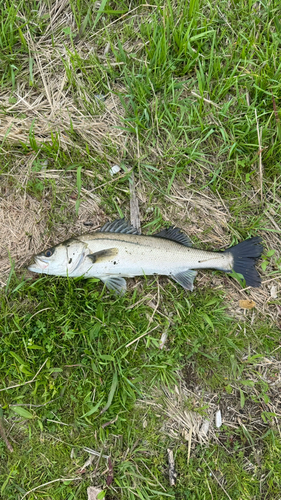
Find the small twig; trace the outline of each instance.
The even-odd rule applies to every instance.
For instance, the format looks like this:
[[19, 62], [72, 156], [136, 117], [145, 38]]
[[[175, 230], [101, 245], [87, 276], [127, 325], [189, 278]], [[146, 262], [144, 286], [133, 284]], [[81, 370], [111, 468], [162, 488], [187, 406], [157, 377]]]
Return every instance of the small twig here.
[[96, 451], [90, 448], [86, 447], [84, 447], [83, 450], [92, 455], [105, 458], [106, 459], [110, 458], [109, 457], [108, 455], [104, 455], [99, 452]]
[[57, 424], [66, 426], [70, 426], [72, 424], [67, 424], [56, 420], [50, 419], [45, 419], [49, 422], [52, 422]]
[[160, 482], [157, 478], [151, 471], [147, 466], [143, 460], [140, 460], [141, 462], [151, 475], [153, 478], [161, 488], [165, 491], [168, 491], [165, 488]]
[[218, 6], [217, 9], [220, 15], [225, 22], [234, 34], [236, 35], [236, 33], [232, 26], [229, 23], [227, 19], [220, 10]]
[[51, 309], [51, 307], [46, 307], [48, 308], [45, 308], [36, 312], [29, 318], [27, 320], [24, 324], [23, 327], [25, 327], [28, 322], [32, 320], [30, 319], [32, 319], [38, 314], [44, 311]]
[[263, 174], [262, 155], [262, 129], [263, 128], [259, 129], [259, 125], [258, 121], [257, 112], [255, 108], [255, 114], [257, 126], [257, 132], [259, 148], [259, 165], [260, 183], [261, 197], [261, 201], [263, 201]]
[[199, 99], [201, 99], [205, 102], [214, 106], [219, 109], [221, 109], [219, 105], [218, 105], [212, 101], [205, 98], [200, 95], [199, 95], [193, 91], [191, 91], [191, 94]]
[[188, 441], [188, 449], [187, 464], [189, 464], [190, 456], [191, 449], [192, 433], [192, 425], [191, 425], [189, 430]]
[[[103, 456], [101, 452], [98, 457], [98, 458], [95, 469], [93, 473], [93, 477], [95, 477], [95, 475], [97, 472], [101, 459]], [[109, 457], [109, 455], [107, 458], [108, 461]]]
[[78, 477], [74, 478], [59, 478], [48, 482], [40, 485], [32, 489], [25, 493], [23, 497], [21, 497], [21, 500], [22, 500], [28, 495], [33, 492], [50, 484], [52, 484], [56, 482], [73, 481], [81, 480], [81, 477]]
[[11, 404], [8, 406], [13, 407], [22, 407], [26, 406], [31, 408], [32, 407], [43, 407], [49, 404], [58, 399], [59, 399], [59, 397], [42, 404], [37, 404], [39, 405], [28, 403]]
[[144, 333], [137, 338], [132, 341], [126, 345], [126, 349], [127, 348], [136, 342], [143, 337], [149, 334], [159, 327], [159, 325], [156, 325], [154, 328]]
[[228, 498], [229, 500], [233, 500], [231, 498], [225, 489], [216, 476], [212, 470], [209, 466], [205, 459], [203, 457], [203, 460], [206, 464], [208, 468], [212, 474], [212, 475], [215, 479], [224, 492]]
[[262, 282], [264, 284], [269, 282], [274, 281], [278, 279], [278, 281], [281, 277], [281, 275], [278, 275], [273, 278], [266, 280]]
[[[148, 329], [153, 320], [155, 314], [158, 309], [160, 300], [160, 299], [159, 282], [156, 283], [158, 284], [157, 291], [157, 301], [156, 305], [153, 310], [153, 312], [149, 320], [148, 327], [147, 327]], [[148, 305], [150, 305], [149, 303]]]
[[112, 484], [114, 476], [113, 467], [112, 461], [110, 455], [108, 458], [108, 473], [109, 471], [106, 481], [106, 485], [109, 486]]
[[9, 451], [12, 452], [14, 451], [12, 446], [9, 441], [6, 435], [5, 429], [4, 426], [3, 419], [4, 418], [0, 417], [0, 435], [5, 443]]
[[212, 500], [213, 500], [213, 497], [212, 492], [208, 481], [206, 478], [207, 485], [211, 495]]
[[83, 367], [86, 365], [78, 364], [73, 364], [71, 365], [64, 365], [65, 369], [67, 367]]
[[104, 27], [94, 33], [90, 38], [96, 37], [98, 34], [106, 29], [107, 29], [112, 25], [116, 23], [121, 21], [121, 19], [125, 18], [130, 15], [135, 11], [141, 7], [143, 8], [146, 7], [150, 7], [155, 9], [157, 7], [154, 5], [146, 4], [142, 4], [130, 10], [106, 26], [106, 28]]
[[130, 196], [130, 217], [131, 223], [138, 231], [140, 235], [141, 233], [141, 227], [140, 220], [139, 207], [138, 200], [135, 187], [135, 178], [134, 173], [132, 170], [131, 176], [129, 180]]
[[167, 449], [168, 456], [169, 470], [169, 478], [170, 486], [175, 486], [176, 482], [176, 479], [177, 475], [175, 469], [175, 465], [174, 461], [173, 452], [171, 449]]
[[118, 419], [118, 415], [116, 415], [116, 417], [110, 421], [105, 423], [101, 425], [102, 428], [106, 428], [107, 426], [111, 425], [117, 421]]
[[45, 365], [49, 358], [46, 358], [46, 359], [40, 368], [32, 379], [26, 382], [19, 384], [18, 384], [11, 386], [0, 389], [0, 392], [6, 390], [7, 390], [18, 387], [26, 385], [34, 382], [36, 378]]

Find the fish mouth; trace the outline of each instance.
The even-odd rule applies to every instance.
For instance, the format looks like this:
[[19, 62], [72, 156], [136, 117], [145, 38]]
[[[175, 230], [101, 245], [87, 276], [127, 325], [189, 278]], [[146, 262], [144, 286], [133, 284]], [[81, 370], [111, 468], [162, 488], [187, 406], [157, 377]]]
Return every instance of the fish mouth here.
[[28, 270], [39, 273], [42, 272], [48, 268], [49, 264], [47, 261], [42, 258], [36, 257], [35, 256], [34, 260], [35, 261], [28, 266]]

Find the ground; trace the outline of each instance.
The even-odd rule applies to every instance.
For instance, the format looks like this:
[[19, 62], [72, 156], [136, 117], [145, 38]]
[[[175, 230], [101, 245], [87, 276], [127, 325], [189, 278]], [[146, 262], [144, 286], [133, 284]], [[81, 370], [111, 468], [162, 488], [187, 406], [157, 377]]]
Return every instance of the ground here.
[[[6, 1], [1, 9], [0, 226], [0, 455], [1, 499], [94, 500], [147, 499], [279, 499], [281, 489], [280, 304], [281, 257], [280, 252], [281, 123], [280, 6], [278, 2], [183, 0], [161, 2], [68, 0], [31, 3]], [[261, 235], [265, 251], [257, 266], [263, 282], [260, 288], [245, 288], [242, 280], [216, 271], [199, 271], [192, 294], [164, 277], [130, 279], [126, 296], [118, 297], [107, 291], [99, 280], [36, 276], [25, 268], [33, 255], [73, 235], [97, 230], [107, 221], [122, 217], [128, 219], [146, 235], [172, 224], [181, 228], [199, 249], [222, 250], [252, 236]]]

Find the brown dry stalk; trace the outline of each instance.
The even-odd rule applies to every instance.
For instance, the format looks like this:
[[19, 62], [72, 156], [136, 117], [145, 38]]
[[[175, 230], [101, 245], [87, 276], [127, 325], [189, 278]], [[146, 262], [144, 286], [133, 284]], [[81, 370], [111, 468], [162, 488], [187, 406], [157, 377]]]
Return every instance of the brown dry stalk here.
[[42, 484], [26, 492], [21, 499], [22, 500], [31, 493], [39, 489], [49, 485], [57, 482], [76, 481], [81, 480], [81, 477], [76, 477], [74, 478], [59, 478]]
[[257, 113], [257, 111], [255, 108], [255, 114], [257, 126], [257, 132], [259, 148], [258, 154], [259, 158], [259, 166], [260, 184], [261, 200], [263, 203], [263, 174], [262, 155], [262, 127], [260, 130], [259, 125]]
[[26, 382], [7, 387], [0, 389], [0, 392], [3, 391], [9, 390], [14, 388], [23, 386], [34, 382], [36, 379], [38, 375], [45, 365], [49, 358], [46, 358], [46, 359], [42, 365], [32, 379]]
[[12, 452], [14, 451], [12, 446], [9, 441], [6, 435], [5, 429], [4, 426], [3, 418], [0, 417], [0, 435], [5, 443], [9, 451]]

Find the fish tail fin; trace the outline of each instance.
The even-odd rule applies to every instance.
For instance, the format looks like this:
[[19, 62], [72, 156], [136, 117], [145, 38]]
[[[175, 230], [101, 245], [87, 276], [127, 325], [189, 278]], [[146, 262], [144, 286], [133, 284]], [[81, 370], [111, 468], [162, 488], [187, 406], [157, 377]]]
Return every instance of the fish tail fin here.
[[246, 240], [224, 251], [231, 254], [233, 258], [233, 270], [238, 273], [242, 274], [246, 282], [247, 286], [255, 287], [259, 287], [261, 283], [261, 279], [255, 267], [256, 260], [260, 258], [263, 251], [263, 247], [261, 243], [262, 239], [258, 236]]

